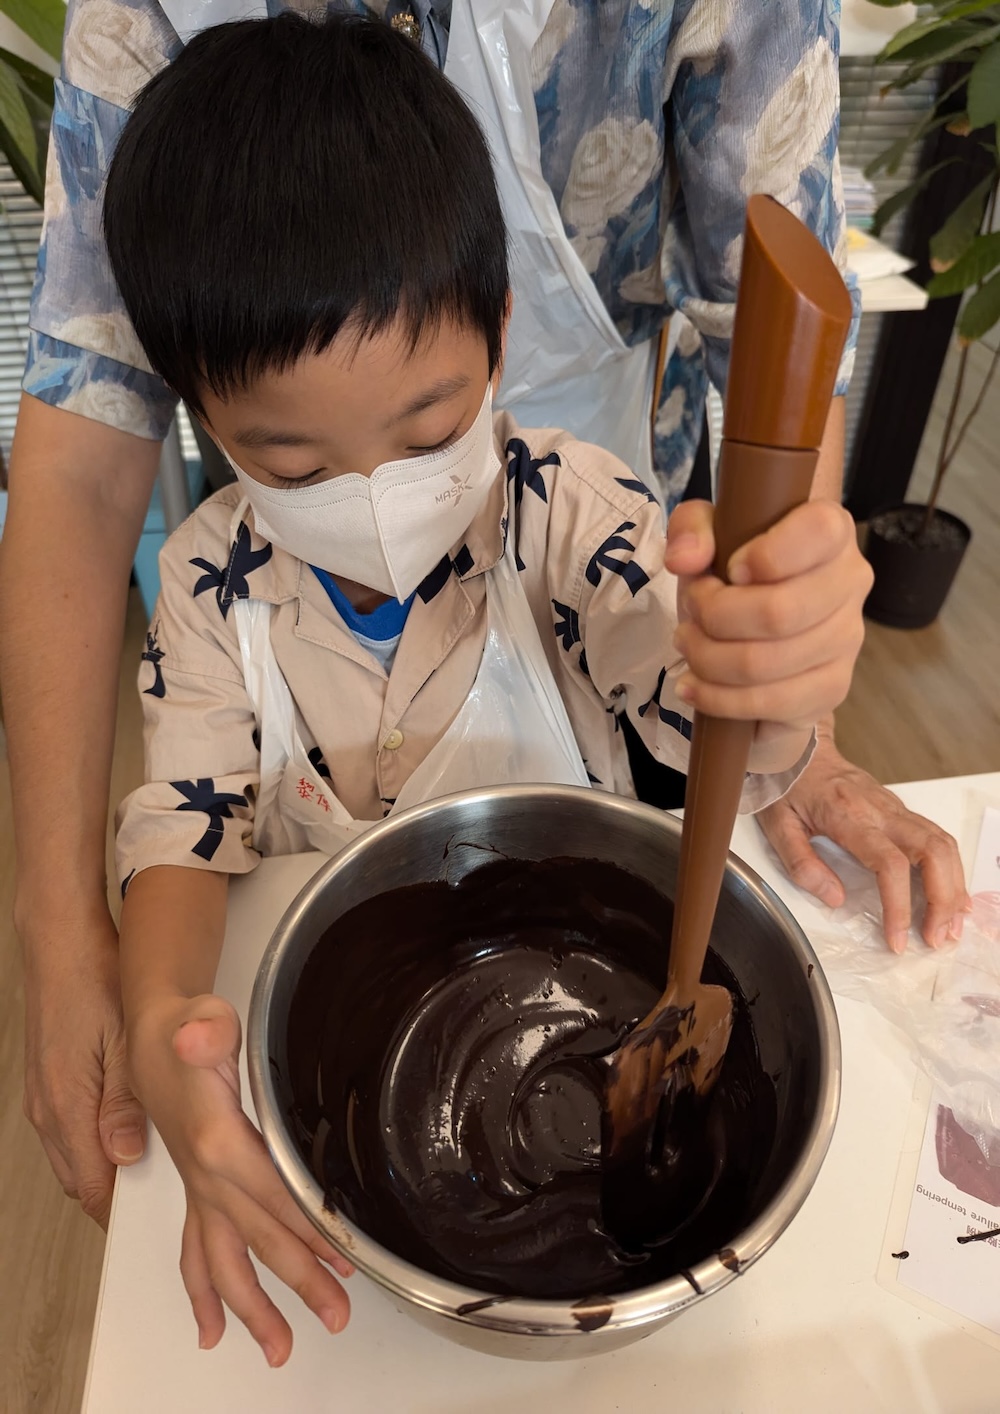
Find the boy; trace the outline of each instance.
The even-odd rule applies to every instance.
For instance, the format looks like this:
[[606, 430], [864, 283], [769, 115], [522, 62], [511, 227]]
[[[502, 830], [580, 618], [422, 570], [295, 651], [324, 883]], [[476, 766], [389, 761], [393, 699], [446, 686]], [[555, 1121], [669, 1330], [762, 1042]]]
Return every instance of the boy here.
[[[133, 1082], [182, 1174], [188, 1199], [181, 1268], [205, 1347], [224, 1330], [223, 1302], [245, 1322], [273, 1365], [288, 1357], [291, 1331], [256, 1279], [248, 1247], [336, 1332], [347, 1321], [347, 1296], [324, 1264], [350, 1271], [296, 1210], [238, 1102], [236, 1013], [211, 992], [224, 926], [227, 875], [251, 870], [262, 851], [336, 847], [353, 832], [402, 804], [422, 768], [441, 753], [476, 680], [502, 568], [525, 599], [580, 755], [595, 786], [632, 791], [618, 720], [625, 713], [659, 759], [682, 767], [687, 756], [684, 705], [760, 721], [743, 806], [754, 810], [780, 796], [810, 755], [813, 722], [843, 699], [862, 634], [860, 609], [870, 581], [846, 514], [827, 504], [806, 505], [733, 558], [730, 587], [704, 574], [712, 560], [711, 508], [692, 504], [675, 513], [666, 548], [657, 505], [620, 462], [559, 432], [523, 432], [491, 409], [509, 303], [504, 230], [486, 145], [463, 101], [414, 47], [384, 26], [337, 17], [315, 24], [289, 15], [207, 30], [144, 90], [120, 143], [108, 181], [104, 222], [114, 274], [151, 366], [186, 400], [237, 470], [238, 482], [207, 501], [168, 543], [161, 560], [162, 591], [141, 667], [148, 782], [121, 806], [118, 854], [125, 895], [121, 933], [122, 981]], [[677, 624], [675, 575], [682, 577], [686, 621]]]

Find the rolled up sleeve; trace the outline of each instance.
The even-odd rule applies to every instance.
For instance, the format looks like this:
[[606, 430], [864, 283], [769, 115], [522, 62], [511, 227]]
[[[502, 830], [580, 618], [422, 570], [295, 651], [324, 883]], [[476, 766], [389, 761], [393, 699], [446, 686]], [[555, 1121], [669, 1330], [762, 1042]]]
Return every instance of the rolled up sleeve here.
[[260, 778], [255, 714], [245, 688], [235, 636], [212, 591], [196, 592], [202, 570], [190, 562], [191, 549], [183, 530], [169, 542], [161, 557], [161, 591], [140, 664], [139, 689], [143, 713], [146, 783], [124, 800], [117, 814], [116, 866], [123, 893], [134, 874], [154, 865], [171, 864], [235, 874], [250, 872], [260, 859], [252, 844], [254, 802]]
[[23, 388], [45, 402], [145, 438], [163, 439], [177, 402], [150, 369], [117, 290], [103, 238], [103, 200], [108, 169], [131, 104], [146, 80], [179, 52], [179, 40], [154, 0], [72, 0], [68, 10], [61, 75], [57, 81], [46, 177], [45, 215], [29, 318], [30, 334]]

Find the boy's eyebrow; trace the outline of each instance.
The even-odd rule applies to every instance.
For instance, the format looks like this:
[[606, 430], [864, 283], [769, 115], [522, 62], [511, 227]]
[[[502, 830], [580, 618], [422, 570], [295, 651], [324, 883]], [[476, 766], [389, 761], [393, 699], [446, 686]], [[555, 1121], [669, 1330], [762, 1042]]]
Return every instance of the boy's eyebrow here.
[[466, 374], [459, 374], [440, 379], [415, 398], [401, 410], [388, 419], [385, 426], [390, 427], [427, 409], [437, 403], [446, 400], [469, 386], [470, 376]]
[[254, 425], [238, 430], [233, 434], [233, 441], [246, 448], [258, 448], [272, 446], [285, 446], [296, 447], [314, 444], [315, 439], [303, 434], [273, 429], [258, 425]]
[[[428, 409], [436, 403], [446, 400], [469, 386], [470, 376], [465, 373], [442, 378], [425, 390], [386, 422], [386, 428]], [[275, 429], [260, 425], [252, 425], [234, 432], [233, 440], [240, 446], [250, 449], [277, 446], [299, 447], [313, 444], [315, 439], [303, 434]]]

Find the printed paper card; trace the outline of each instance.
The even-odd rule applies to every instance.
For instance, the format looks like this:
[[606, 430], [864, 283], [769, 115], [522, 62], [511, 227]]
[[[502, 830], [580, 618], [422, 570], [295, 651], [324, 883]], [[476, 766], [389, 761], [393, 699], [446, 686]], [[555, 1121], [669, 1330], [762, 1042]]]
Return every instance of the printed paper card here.
[[[921, 1078], [916, 1088], [909, 1138], [902, 1156], [879, 1274], [880, 1283], [1000, 1349], [1000, 1166], [988, 1163], [977, 1141], [958, 1124], [946, 1101]], [[992, 915], [1000, 926], [1000, 810], [986, 809], [970, 889], [974, 897], [977, 924], [986, 932]]]
[[949, 1108], [933, 1097], [925, 1126], [902, 1248], [890, 1255], [897, 1265], [898, 1285], [935, 1301], [1000, 1337], [1000, 1167], [988, 1166], [976, 1141], [957, 1124]]

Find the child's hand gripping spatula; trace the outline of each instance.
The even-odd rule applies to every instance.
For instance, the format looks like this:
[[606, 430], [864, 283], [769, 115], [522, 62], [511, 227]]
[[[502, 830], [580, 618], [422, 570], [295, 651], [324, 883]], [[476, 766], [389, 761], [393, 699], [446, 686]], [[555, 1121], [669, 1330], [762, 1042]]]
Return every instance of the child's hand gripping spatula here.
[[[796, 217], [771, 198], [756, 196], [748, 202], [743, 259], [732, 347], [714, 526], [716, 549], [713, 572], [724, 580], [731, 555], [808, 498], [852, 310], [849, 295], [830, 257]], [[690, 1124], [691, 1103], [709, 1092], [719, 1075], [732, 1028], [732, 998], [727, 988], [702, 984], [701, 978], [756, 723], [712, 718], [695, 712], [666, 990], [652, 1011], [634, 1029], [613, 1057], [607, 1096], [606, 1153], [614, 1161], [626, 1151], [652, 1164], [684, 1139], [677, 1126]]]

